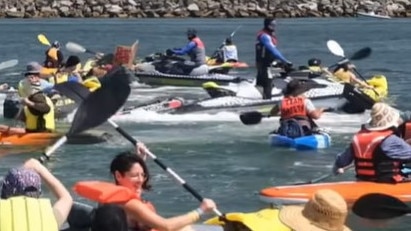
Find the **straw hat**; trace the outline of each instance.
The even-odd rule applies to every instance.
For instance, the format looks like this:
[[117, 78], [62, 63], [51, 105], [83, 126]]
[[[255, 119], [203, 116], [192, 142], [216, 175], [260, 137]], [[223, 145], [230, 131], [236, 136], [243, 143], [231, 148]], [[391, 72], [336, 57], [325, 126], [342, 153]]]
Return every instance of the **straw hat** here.
[[399, 126], [399, 122], [400, 116], [398, 111], [387, 104], [383, 103], [375, 103], [372, 108], [370, 114], [371, 119], [369, 123], [364, 126], [364, 128], [368, 130], [373, 131], [385, 130], [391, 127], [397, 127]]
[[323, 190], [318, 190], [307, 203], [305, 206], [286, 206], [281, 209], [279, 215], [280, 221], [296, 231], [351, 231], [345, 224], [348, 212], [347, 204], [340, 194], [332, 190], [325, 189]]

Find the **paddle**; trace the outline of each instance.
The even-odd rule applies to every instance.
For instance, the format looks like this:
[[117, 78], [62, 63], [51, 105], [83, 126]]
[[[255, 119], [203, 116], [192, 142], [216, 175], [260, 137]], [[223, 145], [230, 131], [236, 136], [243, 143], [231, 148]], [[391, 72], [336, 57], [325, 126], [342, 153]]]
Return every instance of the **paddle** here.
[[[268, 118], [272, 116], [268, 114], [264, 114], [258, 111], [249, 111], [251, 112], [247, 112], [241, 113], [239, 117], [241, 121], [244, 125], [253, 125], [257, 124], [261, 122], [262, 118]], [[326, 112], [332, 112], [336, 110], [333, 108], [327, 108], [323, 111]]]
[[0, 65], [0, 70], [1, 70], [12, 67], [16, 66], [18, 64], [18, 60], [16, 59], [12, 59], [10, 60], [1, 62]]
[[37, 38], [39, 42], [43, 44], [43, 45], [50, 46], [51, 46], [51, 44], [47, 38], [44, 34], [38, 34]]
[[[333, 173], [328, 173], [330, 174], [325, 174], [317, 178], [304, 182], [299, 182], [291, 184], [292, 185], [297, 185], [314, 184], [320, 182], [330, 177], [336, 175]], [[349, 165], [345, 167], [342, 169], [347, 170], [351, 168], [355, 166], [353, 165]]]
[[362, 196], [354, 202], [352, 209], [353, 213], [361, 217], [369, 219], [388, 219], [402, 216], [411, 213], [411, 208], [406, 204], [397, 198], [389, 195], [377, 193], [371, 193]]
[[[67, 141], [68, 137], [99, 125], [115, 114], [126, 101], [131, 91], [128, 81], [128, 76], [123, 74], [126, 72], [123, 67], [119, 67], [110, 74], [115, 75], [117, 81], [114, 81], [110, 84], [106, 84], [101, 87], [92, 93], [86, 95], [78, 108], [69, 131], [53, 145], [47, 149], [39, 159], [42, 163], [49, 158], [52, 153]], [[127, 80], [127, 82], [121, 80]]]
[[[338, 63], [341, 64], [345, 62], [349, 62], [349, 60], [355, 60], [362, 59], [369, 56], [371, 53], [371, 48], [367, 47], [364, 48], [360, 50], [355, 53], [348, 59], [345, 57], [345, 53], [343, 49], [340, 45], [339, 43], [334, 40], [331, 40], [327, 41], [327, 46], [330, 51], [335, 55], [343, 58], [344, 59]], [[353, 67], [354, 72], [365, 82], [367, 82], [365, 78], [354, 68]], [[373, 90], [378, 97], [379, 95], [379, 94], [374, 88]]]
[[[75, 82], [67, 82], [67, 83], [56, 85], [56, 89], [62, 94], [75, 101], [80, 101], [86, 99], [87, 101], [89, 93], [85, 86]], [[180, 183], [182, 187], [192, 194], [198, 201], [202, 202], [204, 198], [194, 189], [188, 184], [173, 170], [165, 165], [164, 163], [157, 159], [155, 155], [148, 150], [146, 150], [147, 155], [148, 155], [152, 158], [154, 162], [167, 172], [173, 177]], [[115, 123], [115, 122], [110, 119], [107, 119], [107, 122], [113, 126], [119, 133], [134, 145], [136, 145], [139, 141], [135, 139], [129, 134]], [[217, 210], [214, 210], [214, 213], [219, 216], [223, 216], [221, 212]], [[113, 82], [118, 79], [113, 78]], [[109, 82], [105, 84], [110, 85]]]

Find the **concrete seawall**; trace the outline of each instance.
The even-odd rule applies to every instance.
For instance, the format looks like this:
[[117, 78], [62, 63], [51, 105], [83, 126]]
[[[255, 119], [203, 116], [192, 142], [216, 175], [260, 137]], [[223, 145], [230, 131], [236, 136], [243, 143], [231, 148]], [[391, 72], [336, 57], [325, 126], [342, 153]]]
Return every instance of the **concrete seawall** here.
[[231, 18], [260, 17], [272, 16], [280, 18], [301, 17], [352, 17], [356, 16], [356, 12], [363, 12], [367, 10], [382, 10], [392, 17], [411, 17], [411, 0], [380, 0], [376, 1], [366, 0], [220, 0], [130, 0], [0, 0], [0, 17], [5, 18], [51, 18], [60, 17], [83, 18], [108, 18], [112, 17], [127, 18], [170, 18], [193, 17]]

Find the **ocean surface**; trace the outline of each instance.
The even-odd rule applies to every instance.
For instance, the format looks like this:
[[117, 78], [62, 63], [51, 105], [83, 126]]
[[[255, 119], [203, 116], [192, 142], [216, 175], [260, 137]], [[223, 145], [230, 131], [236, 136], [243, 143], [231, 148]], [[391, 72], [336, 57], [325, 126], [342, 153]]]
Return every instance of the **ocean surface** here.
[[[311, 180], [330, 172], [336, 154], [344, 150], [354, 133], [368, 118], [368, 114], [350, 115], [327, 113], [318, 121], [319, 125], [329, 130], [333, 139], [333, 146], [325, 150], [302, 152], [268, 147], [267, 134], [278, 125], [277, 118], [265, 119], [260, 125], [244, 126], [235, 113], [222, 112], [215, 115], [162, 115], [154, 113], [137, 113], [113, 119], [136, 138], [142, 141], [165, 163], [174, 170], [205, 197], [214, 199], [222, 212], [251, 212], [268, 206], [258, 200], [258, 191], [269, 186], [290, 184], [294, 182]], [[0, 81], [15, 85], [21, 79], [26, 63], [33, 61], [42, 61], [47, 47], [37, 42], [37, 34], [44, 33], [51, 41], [57, 40], [64, 44], [69, 41], [78, 43], [91, 50], [103, 52], [113, 52], [116, 45], [131, 45], [135, 40], [139, 39], [138, 56], [141, 58], [151, 53], [164, 51], [168, 48], [184, 46], [187, 42], [185, 32], [188, 27], [195, 28], [207, 47], [207, 53], [211, 54], [235, 28], [241, 25], [233, 40], [238, 47], [241, 60], [254, 66], [254, 46], [256, 33], [262, 26], [262, 19], [186, 19], [62, 19], [0, 20], [0, 62], [10, 59], [19, 59], [18, 67], [4, 70], [0, 74]], [[380, 73], [388, 77], [390, 97], [401, 110], [410, 110], [411, 105], [408, 101], [411, 83], [410, 79], [411, 29], [409, 19], [376, 20], [353, 18], [321, 19], [279, 19], [277, 29], [279, 47], [285, 56], [297, 66], [306, 64], [307, 60], [314, 57], [321, 58], [324, 65], [331, 65], [340, 60], [328, 51], [326, 43], [330, 38], [338, 41], [344, 49], [347, 56], [368, 45], [374, 51], [369, 58], [355, 62], [358, 69], [366, 78]], [[111, 180], [109, 173], [109, 164], [114, 155], [125, 150], [132, 149], [132, 145], [119, 135], [107, 124], [96, 129], [109, 131], [116, 136], [107, 143], [95, 145], [66, 145], [59, 149], [47, 165], [70, 189], [75, 182], [82, 180]], [[199, 203], [167, 174], [152, 161], [148, 160], [154, 189], [144, 196], [155, 204], [160, 214], [168, 216], [181, 214], [197, 207]], [[174, 87], [144, 88], [138, 87], [133, 89], [130, 101], [144, 101], [158, 96], [207, 97], [200, 88], [180, 88]], [[393, 220], [388, 223], [375, 225], [352, 215], [348, 221], [353, 230], [410, 230], [410, 223], [407, 217]], [[12, 155], [1, 158], [0, 174], [4, 174], [8, 168], [19, 165], [28, 157], [38, 157], [42, 150]], [[331, 177], [328, 181], [338, 181], [355, 179], [351, 170], [342, 176]], [[256, 72], [252, 68], [237, 74], [254, 77]], [[72, 54], [63, 49], [66, 58]], [[89, 203], [76, 195], [76, 200]], [[15, 124], [11, 120], [3, 123]], [[88, 55], [80, 55], [84, 60]]]

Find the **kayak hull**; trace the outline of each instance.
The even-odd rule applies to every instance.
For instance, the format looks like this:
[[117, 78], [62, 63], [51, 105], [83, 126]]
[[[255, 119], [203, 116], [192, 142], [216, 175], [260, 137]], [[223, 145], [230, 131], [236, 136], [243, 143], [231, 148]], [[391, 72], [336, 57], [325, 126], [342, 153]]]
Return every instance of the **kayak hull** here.
[[317, 134], [296, 138], [291, 138], [277, 134], [270, 134], [268, 137], [269, 142], [270, 146], [275, 147], [281, 147], [294, 148], [298, 150], [309, 150], [322, 149], [327, 148], [331, 146], [331, 137], [326, 133], [319, 133], [321, 134]]
[[[52, 144], [65, 134], [61, 133], [25, 133], [27, 134], [13, 135], [8, 135], [0, 134], [0, 145], [3, 146], [46, 146]], [[103, 131], [88, 131], [78, 134], [74, 135], [68, 138], [67, 144], [92, 144], [105, 142], [111, 138], [111, 134]]]
[[172, 86], [199, 87], [206, 82], [212, 81], [222, 85], [226, 85], [230, 82], [234, 82], [239, 81], [239, 77], [222, 74], [209, 74], [196, 76], [165, 74], [158, 72], [135, 72], [135, 76], [139, 79], [139, 82], [154, 86], [165, 86], [163, 85]]
[[370, 182], [352, 181], [345, 181], [343, 182], [324, 183], [299, 185], [281, 186], [271, 187], [263, 189], [259, 192], [260, 199], [264, 202], [275, 204], [295, 204], [307, 202], [316, 191], [322, 189], [330, 189], [335, 191], [342, 195], [343, 198], [350, 204], [351, 204], [360, 197], [369, 193], [382, 193], [389, 194], [405, 202], [411, 202], [411, 190], [410, 192], [411, 182], [395, 184], [386, 184]]

